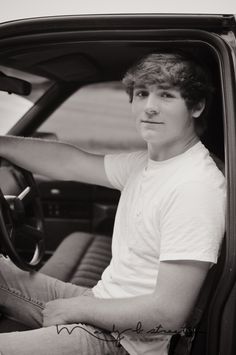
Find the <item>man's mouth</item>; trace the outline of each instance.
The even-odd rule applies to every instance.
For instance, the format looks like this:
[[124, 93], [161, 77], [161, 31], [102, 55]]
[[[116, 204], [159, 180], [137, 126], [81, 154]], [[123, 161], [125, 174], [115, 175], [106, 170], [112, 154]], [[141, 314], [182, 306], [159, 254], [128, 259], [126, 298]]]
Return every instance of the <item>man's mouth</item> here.
[[144, 123], [153, 124], [164, 124], [164, 122], [154, 121], [143, 120], [140, 122]]

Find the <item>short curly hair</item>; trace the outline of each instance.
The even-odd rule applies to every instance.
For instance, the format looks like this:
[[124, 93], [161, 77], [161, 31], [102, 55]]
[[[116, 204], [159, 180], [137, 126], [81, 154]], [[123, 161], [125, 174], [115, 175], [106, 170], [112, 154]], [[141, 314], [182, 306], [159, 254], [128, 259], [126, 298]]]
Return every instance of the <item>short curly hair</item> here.
[[206, 102], [206, 106], [200, 118], [194, 121], [196, 130], [199, 135], [203, 134], [206, 128], [206, 120], [205, 116], [209, 109], [212, 95], [214, 91], [209, 71], [202, 65], [188, 55], [181, 53], [163, 52], [161, 53], [152, 53], [142, 58], [127, 71], [122, 81], [129, 96], [130, 102], [133, 100], [133, 93], [134, 87], [148, 85], [168, 83], [170, 85], [179, 89], [181, 95], [184, 99], [188, 108], [191, 109], [204, 99]]

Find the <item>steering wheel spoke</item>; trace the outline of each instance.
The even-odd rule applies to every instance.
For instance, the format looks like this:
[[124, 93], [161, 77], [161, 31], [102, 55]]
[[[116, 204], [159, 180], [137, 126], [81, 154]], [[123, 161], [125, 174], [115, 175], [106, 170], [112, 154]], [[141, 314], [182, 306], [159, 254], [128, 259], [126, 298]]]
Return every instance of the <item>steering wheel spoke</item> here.
[[22, 201], [22, 202], [24, 205], [30, 202], [31, 202], [34, 197], [34, 195], [31, 188], [28, 186], [17, 196], [20, 201]]

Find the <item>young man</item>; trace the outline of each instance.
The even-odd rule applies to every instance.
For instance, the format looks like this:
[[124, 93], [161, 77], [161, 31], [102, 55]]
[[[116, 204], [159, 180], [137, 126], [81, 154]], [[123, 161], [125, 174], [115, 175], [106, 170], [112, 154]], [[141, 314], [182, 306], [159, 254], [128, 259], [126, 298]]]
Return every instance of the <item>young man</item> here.
[[[207, 98], [211, 88], [207, 74], [200, 65], [179, 54], [162, 53], [148, 55], [126, 73], [124, 81], [131, 103], [137, 129], [147, 145], [147, 151], [101, 156], [91, 155], [67, 144], [62, 143], [4, 136], [0, 140], [0, 155], [29, 170], [59, 179], [75, 180], [103, 185], [122, 190], [114, 228], [111, 263], [103, 273], [102, 278], [91, 291], [50, 278], [39, 273], [29, 274], [18, 269], [2, 257], [0, 268], [0, 308], [9, 316], [37, 329], [25, 332], [0, 334], [0, 350], [4, 355], [25, 354], [125, 354], [148, 354], [167, 355], [170, 335], [163, 334], [163, 330], [177, 331], [183, 327], [194, 304], [209, 267], [216, 262], [224, 231], [225, 211], [225, 180], [201, 142], [198, 133], [207, 104]], [[67, 332], [61, 325], [67, 325]], [[99, 328], [105, 331], [96, 332]]]

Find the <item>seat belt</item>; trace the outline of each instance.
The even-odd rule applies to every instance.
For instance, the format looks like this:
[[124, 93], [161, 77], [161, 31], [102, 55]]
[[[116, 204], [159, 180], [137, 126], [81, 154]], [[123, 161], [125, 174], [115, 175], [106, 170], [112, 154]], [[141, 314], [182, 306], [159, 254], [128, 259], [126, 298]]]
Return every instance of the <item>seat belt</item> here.
[[197, 327], [199, 326], [200, 322], [210, 303], [211, 298], [212, 294], [216, 287], [224, 264], [225, 258], [225, 237], [222, 244], [219, 260], [216, 265], [213, 266], [209, 271], [202, 287], [196, 304], [186, 324], [186, 327], [183, 329], [171, 355], [190, 355], [192, 347], [197, 331]]

